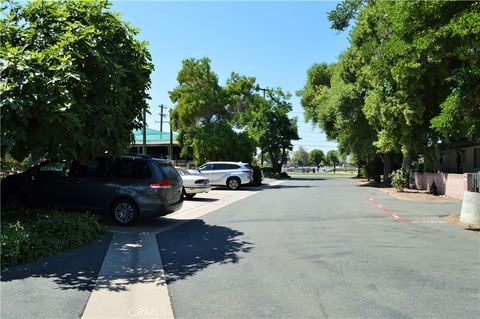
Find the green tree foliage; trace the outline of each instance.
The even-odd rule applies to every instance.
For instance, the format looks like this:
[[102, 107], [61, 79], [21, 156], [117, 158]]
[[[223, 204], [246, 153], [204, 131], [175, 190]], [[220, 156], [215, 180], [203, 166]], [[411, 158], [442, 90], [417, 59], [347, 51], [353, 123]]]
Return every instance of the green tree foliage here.
[[[480, 45], [480, 2], [412, 1], [359, 1], [345, 0], [329, 16], [333, 29], [344, 30], [354, 17], [356, 22], [350, 33], [351, 44], [332, 71], [325, 65], [315, 65], [309, 70], [306, 87], [300, 92], [307, 119], [320, 126], [326, 133], [328, 138], [338, 141], [340, 152], [352, 154], [358, 160], [367, 162], [375, 159], [376, 154], [380, 154], [385, 164], [384, 177], [388, 179], [392, 156], [400, 152], [404, 157], [403, 166], [407, 168], [413, 156], [422, 155], [426, 158], [435, 158], [436, 143], [441, 139], [452, 142], [468, 139], [474, 139], [480, 136], [480, 79], [478, 50]], [[316, 72], [331, 74], [330, 81], [319, 81]]]
[[331, 123], [322, 120], [326, 119], [322, 116], [324, 115], [323, 108], [319, 108], [319, 105], [324, 105], [328, 98], [328, 92], [331, 86], [331, 80], [333, 71], [335, 66], [332, 64], [321, 63], [312, 65], [307, 71], [307, 82], [303, 89], [297, 92], [297, 95], [301, 97], [301, 103], [304, 109], [305, 122], [312, 121], [313, 124], [318, 124], [325, 130], [330, 132], [328, 125]]
[[349, 26], [351, 20], [355, 18], [359, 10], [363, 3], [363, 0], [344, 0], [336, 6], [335, 10], [329, 11], [328, 18], [332, 24], [332, 29], [343, 31]]
[[480, 59], [476, 52], [480, 46], [480, 4], [476, 2], [411, 2], [397, 1], [369, 3], [359, 15], [357, 26], [352, 34], [352, 42], [363, 51], [361, 55], [366, 65], [361, 68], [363, 76], [368, 79], [369, 88], [364, 107], [365, 114], [370, 123], [380, 131], [376, 143], [382, 151], [401, 151], [407, 159], [411, 159], [411, 154], [421, 154], [427, 157], [439, 139], [439, 132], [448, 140], [455, 141], [479, 137], [480, 117], [478, 67]]
[[268, 89], [265, 99], [257, 94], [253, 98], [252, 103], [246, 113], [241, 122], [246, 128], [248, 132], [257, 142], [259, 147], [267, 154], [271, 162], [274, 172], [280, 173], [283, 163], [285, 163], [288, 151], [293, 149], [292, 140], [299, 140], [296, 118], [292, 119], [288, 118], [288, 113], [292, 110], [292, 106], [289, 101], [290, 95], [279, 89]]
[[249, 78], [233, 73], [223, 88], [218, 82], [218, 76], [211, 70], [210, 61], [207, 57], [200, 59], [187, 59], [183, 61], [182, 68], [177, 77], [179, 85], [170, 92], [170, 99], [178, 105], [172, 110], [174, 129], [179, 131], [179, 141], [182, 147], [182, 156], [193, 158], [198, 165], [206, 160], [234, 160], [250, 162], [255, 152], [255, 141], [245, 133], [238, 133], [233, 130], [233, 123], [239, 118], [239, 114], [248, 107], [253, 88], [254, 78]]
[[[177, 104], [172, 113], [174, 121], [174, 128], [179, 131], [179, 140], [182, 146], [182, 156], [188, 157], [192, 156], [197, 163], [202, 162], [206, 159], [242, 160], [250, 162], [256, 146], [268, 153], [275, 169], [279, 172], [284, 161], [286, 151], [292, 148], [291, 139], [298, 139], [296, 121], [288, 118], [288, 113], [292, 108], [288, 100], [290, 95], [283, 93], [280, 89], [274, 90], [268, 89], [268, 98], [261, 97], [255, 90], [255, 78], [243, 76], [233, 72], [223, 87], [218, 82], [218, 76], [211, 70], [209, 58], [184, 60], [182, 68], [177, 77], [179, 85], [169, 93], [172, 101]], [[234, 126], [240, 133], [233, 130]]]
[[1, 158], [0, 162], [1, 168], [0, 170], [3, 174], [9, 172], [25, 171], [28, 167], [29, 162], [29, 158], [28, 157], [21, 161], [18, 161], [14, 159], [10, 156], [11, 155], [7, 153]]
[[229, 160], [247, 162], [251, 162], [255, 149], [254, 141], [244, 132], [239, 133], [235, 132], [230, 124], [225, 120], [221, 120], [205, 124], [197, 129], [193, 142], [194, 158], [197, 166], [207, 160]]
[[187, 59], [182, 62], [182, 68], [178, 74], [177, 79], [179, 85], [169, 93], [172, 101], [178, 105], [172, 110], [171, 115], [173, 119], [173, 128], [179, 132], [178, 139], [182, 149], [181, 155], [185, 157], [193, 157], [197, 162], [202, 158], [195, 158], [194, 154], [199, 152], [194, 150], [195, 138], [198, 128], [209, 123], [213, 120], [222, 120], [222, 115], [226, 115], [223, 106], [223, 92], [221, 87], [218, 82], [218, 76], [211, 70], [210, 61], [206, 57], [200, 60], [192, 59]]
[[146, 43], [134, 39], [138, 31], [122, 21], [119, 14], [110, 11], [110, 2], [103, 0], [77, 1], [71, 0], [59, 1], [55, 0], [43, 1], [34, 0], [25, 5], [10, 2], [3, 6], [0, 22], [1, 45], [0, 50], [0, 74], [2, 143], [2, 154], [9, 153], [16, 159], [21, 160], [31, 154], [32, 158], [47, 157], [87, 159], [107, 151], [113, 155], [123, 154], [133, 139], [132, 129], [141, 127], [142, 110], [146, 108], [147, 90], [150, 86], [150, 77], [153, 67]]
[[307, 71], [307, 82], [303, 90], [296, 93], [302, 97], [301, 102], [305, 112], [305, 121], [311, 121], [314, 125], [318, 125], [326, 134], [329, 140], [334, 140], [338, 142], [341, 153], [353, 155], [357, 160], [365, 162], [375, 157], [376, 149], [373, 144], [376, 137], [376, 133], [367, 120], [362, 110], [364, 103], [361, 91], [356, 88], [354, 78], [350, 70], [354, 67], [356, 59], [352, 50], [348, 50], [341, 58], [340, 62], [334, 65], [320, 64], [315, 64]]
[[293, 152], [292, 156], [292, 160], [295, 166], [309, 166], [310, 164], [309, 157], [309, 153], [302, 147], [304, 146], [299, 146], [297, 150]]
[[339, 164], [339, 155], [338, 151], [334, 150], [331, 150], [327, 152], [326, 157], [326, 161], [328, 165], [331, 165], [335, 166]]
[[462, 140], [463, 135], [470, 139], [478, 139], [480, 135], [480, 67], [477, 65], [467, 69], [461, 70], [447, 80], [453, 87], [448, 97], [440, 104], [441, 112], [431, 120], [432, 127], [442, 134], [444, 138], [450, 141]]
[[308, 157], [310, 164], [314, 165], [318, 167], [320, 164], [320, 163], [325, 161], [325, 155], [323, 151], [319, 149], [313, 149], [308, 153]]

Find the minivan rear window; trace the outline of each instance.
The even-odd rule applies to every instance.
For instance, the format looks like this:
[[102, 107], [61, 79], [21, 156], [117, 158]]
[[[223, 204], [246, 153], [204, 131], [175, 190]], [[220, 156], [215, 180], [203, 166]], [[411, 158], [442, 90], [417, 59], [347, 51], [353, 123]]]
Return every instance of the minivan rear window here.
[[116, 163], [116, 174], [118, 177], [131, 178], [139, 178], [137, 179], [149, 178], [152, 176], [151, 172], [146, 162], [141, 161], [121, 160]]
[[167, 179], [175, 181], [179, 181], [181, 178], [180, 176], [174, 167], [170, 164], [163, 163], [157, 162], [157, 165], [161, 170]]

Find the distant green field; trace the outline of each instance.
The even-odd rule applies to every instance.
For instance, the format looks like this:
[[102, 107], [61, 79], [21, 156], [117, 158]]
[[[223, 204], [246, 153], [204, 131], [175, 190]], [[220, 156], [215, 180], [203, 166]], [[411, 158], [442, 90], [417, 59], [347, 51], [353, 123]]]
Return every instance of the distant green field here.
[[356, 176], [358, 172], [354, 171], [345, 171], [347, 172], [341, 171], [337, 171], [336, 173], [330, 172], [312, 173], [292, 172], [287, 172], [288, 175], [293, 176]]

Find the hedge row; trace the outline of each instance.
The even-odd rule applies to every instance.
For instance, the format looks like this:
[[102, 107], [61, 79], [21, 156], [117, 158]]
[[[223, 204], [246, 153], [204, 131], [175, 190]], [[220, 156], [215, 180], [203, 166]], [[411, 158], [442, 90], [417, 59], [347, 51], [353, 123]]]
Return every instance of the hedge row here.
[[32, 261], [40, 257], [54, 255], [64, 250], [80, 246], [99, 238], [109, 232], [99, 221], [98, 217], [89, 213], [67, 212], [47, 210], [27, 210], [19, 213], [2, 213], [0, 243], [1, 241], [1, 267], [11, 266], [21, 263]]

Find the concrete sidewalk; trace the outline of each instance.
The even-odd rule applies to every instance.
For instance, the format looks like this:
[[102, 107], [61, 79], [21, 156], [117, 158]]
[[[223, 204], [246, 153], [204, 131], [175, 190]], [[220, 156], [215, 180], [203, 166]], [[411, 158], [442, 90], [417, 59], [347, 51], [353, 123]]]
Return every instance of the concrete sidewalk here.
[[192, 201], [185, 201], [184, 206], [181, 210], [162, 218], [142, 222], [137, 226], [130, 228], [111, 226], [111, 230], [114, 235], [99, 274], [95, 289], [91, 294], [82, 317], [86, 319], [101, 318], [173, 318], [174, 316], [166, 283], [159, 249], [156, 239], [158, 233], [171, 229], [191, 220], [196, 219], [230, 204], [253, 195], [262, 190], [284, 182], [273, 180], [266, 180], [265, 185], [233, 191], [222, 189], [215, 189], [208, 193], [197, 195]]

